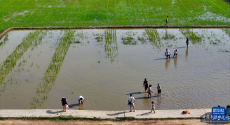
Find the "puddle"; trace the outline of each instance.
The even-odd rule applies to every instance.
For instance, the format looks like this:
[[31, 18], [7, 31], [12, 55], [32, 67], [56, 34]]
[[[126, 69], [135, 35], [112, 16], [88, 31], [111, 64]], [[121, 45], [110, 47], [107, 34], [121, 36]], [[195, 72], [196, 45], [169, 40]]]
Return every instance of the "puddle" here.
[[[149, 110], [151, 101], [153, 100], [156, 104], [157, 109], [206, 108], [210, 108], [217, 105], [221, 105], [226, 106], [229, 102], [229, 64], [230, 38], [228, 29], [135, 29], [131, 30], [121, 29], [88, 29], [86, 30], [53, 30], [31, 31], [12, 31], [0, 41], [0, 80], [0, 98], [1, 102], [0, 109], [21, 109], [30, 108], [53, 109], [62, 108], [60, 100], [63, 96], [68, 98], [68, 105], [76, 105], [79, 94], [85, 97], [85, 103], [83, 107], [73, 106], [72, 109], [103, 110], [128, 110], [127, 101], [129, 93], [133, 93], [136, 100], [135, 104], [137, 110]], [[142, 86], [145, 77], [153, 87], [153, 98], [149, 100]], [[172, 53], [176, 48], [178, 51], [178, 58], [165, 59], [164, 52], [167, 47]], [[156, 97], [157, 92], [155, 88], [159, 82], [163, 90], [161, 98]], [[187, 49], [185, 42], [187, 36], [191, 40]]]

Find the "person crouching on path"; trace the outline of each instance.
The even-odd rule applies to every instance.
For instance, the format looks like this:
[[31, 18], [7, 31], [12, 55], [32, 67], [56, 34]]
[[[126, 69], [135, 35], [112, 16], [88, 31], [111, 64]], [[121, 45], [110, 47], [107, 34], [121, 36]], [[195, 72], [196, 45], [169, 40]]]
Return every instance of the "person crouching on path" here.
[[128, 100], [128, 103], [130, 107], [130, 112], [132, 112], [132, 107], [135, 113], [136, 110], [135, 109], [135, 104], [134, 106], [135, 99], [132, 95], [131, 93], [130, 96]]
[[143, 85], [145, 88], [145, 92], [147, 92], [148, 86], [148, 82], [146, 78], [145, 77], [143, 84]]
[[159, 82], [157, 88], [158, 92], [158, 96], [161, 95], [161, 85], [160, 87]]
[[152, 98], [150, 97], [152, 97], [151, 94], [153, 93], [151, 89], [152, 85], [149, 85], [148, 90], [148, 97]]
[[84, 97], [83, 96], [79, 96], [78, 99], [79, 105], [84, 103]]
[[64, 96], [61, 100], [63, 108], [63, 112], [64, 110], [66, 113], [67, 107], [68, 103], [67, 105], [67, 100]]

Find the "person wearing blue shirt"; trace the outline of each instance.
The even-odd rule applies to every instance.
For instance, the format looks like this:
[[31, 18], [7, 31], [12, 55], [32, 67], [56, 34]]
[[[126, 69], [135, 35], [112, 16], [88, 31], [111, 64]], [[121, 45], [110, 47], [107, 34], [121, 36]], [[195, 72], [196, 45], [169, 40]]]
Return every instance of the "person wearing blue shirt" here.
[[158, 96], [161, 95], [161, 85], [160, 87], [159, 82], [157, 88], [158, 92]]

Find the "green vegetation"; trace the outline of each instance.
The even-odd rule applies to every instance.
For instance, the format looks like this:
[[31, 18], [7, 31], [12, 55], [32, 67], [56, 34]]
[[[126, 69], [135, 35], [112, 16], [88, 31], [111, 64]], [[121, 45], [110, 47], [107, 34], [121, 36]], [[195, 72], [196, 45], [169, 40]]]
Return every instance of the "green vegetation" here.
[[159, 36], [159, 34], [156, 29], [145, 29], [146, 32], [148, 36], [149, 40], [151, 44], [159, 49], [159, 48], [163, 47], [163, 45]]
[[46, 71], [45, 75], [43, 79], [43, 83], [38, 86], [37, 89], [37, 96], [35, 97], [33, 97], [33, 102], [29, 103], [31, 104], [31, 108], [37, 108], [37, 106], [41, 106], [44, 101], [48, 99], [47, 93], [51, 90], [52, 86], [54, 83], [59, 72], [67, 52], [68, 52], [69, 47], [72, 42], [74, 35], [75, 31], [73, 30], [65, 30], [64, 35], [61, 39], [61, 41], [56, 49], [54, 56], [52, 57], [52, 61], [49, 66], [47, 70]]
[[[39, 35], [42, 32], [40, 31], [37, 31], [29, 33], [27, 37], [25, 37], [20, 45], [18, 45], [12, 54], [8, 56], [8, 57], [0, 66], [0, 83], [1, 85], [4, 81], [4, 80], [6, 77], [12, 70], [16, 65], [17, 62], [32, 44], [37, 40]], [[19, 66], [21, 66], [22, 63], [20, 62]]]
[[230, 38], [230, 29], [225, 28], [223, 29], [221, 30], [224, 31]]
[[203, 39], [199, 36], [195, 34], [197, 33], [194, 33], [192, 29], [179, 29], [182, 34], [186, 37], [188, 37], [190, 41], [194, 44], [198, 44], [196, 43], [200, 44], [202, 40]]
[[104, 47], [105, 47], [106, 58], [110, 58], [111, 63], [114, 62], [114, 58], [118, 56], [118, 48], [117, 41], [116, 30], [105, 30], [105, 43]]
[[168, 25], [186, 26], [193, 25], [230, 25], [230, 4], [229, 4], [223, 0], [174, 0], [176, 1], [168, 0], [100, 0], [60, 0], [56, 1], [44, 0], [0, 0], [0, 32], [10, 27], [27, 27], [50, 26], [108, 26], [131, 25], [157, 25], [164, 26], [166, 16], [169, 16], [169, 21]]
[[8, 40], [8, 33], [4, 38], [2, 42], [0, 42], [0, 46], [4, 45]]

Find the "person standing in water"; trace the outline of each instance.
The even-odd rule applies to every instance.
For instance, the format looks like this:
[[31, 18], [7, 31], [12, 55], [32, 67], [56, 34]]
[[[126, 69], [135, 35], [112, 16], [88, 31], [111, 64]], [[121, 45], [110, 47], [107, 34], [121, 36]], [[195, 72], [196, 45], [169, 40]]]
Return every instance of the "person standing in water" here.
[[153, 85], [149, 85], [148, 90], [148, 97], [152, 98], [150, 97], [152, 97], [151, 94], [153, 93], [151, 88], [152, 86]]
[[168, 23], [168, 15], [166, 18], [166, 27]]
[[186, 43], [188, 49], [189, 40], [187, 36], [186, 38]]
[[148, 82], [146, 78], [145, 77], [143, 84], [143, 86], [145, 87], [145, 91], [146, 93], [149, 85], [148, 84]]
[[171, 53], [170, 52], [168, 49], [166, 49], [165, 54], [166, 58], [170, 58]]
[[79, 105], [84, 103], [84, 97], [83, 96], [79, 96], [78, 99]]
[[161, 85], [160, 87], [159, 82], [157, 88], [158, 92], [158, 96], [161, 95]]
[[172, 57], [177, 57], [178, 53], [177, 48], [174, 52], [174, 56]]

